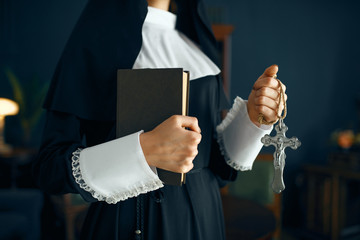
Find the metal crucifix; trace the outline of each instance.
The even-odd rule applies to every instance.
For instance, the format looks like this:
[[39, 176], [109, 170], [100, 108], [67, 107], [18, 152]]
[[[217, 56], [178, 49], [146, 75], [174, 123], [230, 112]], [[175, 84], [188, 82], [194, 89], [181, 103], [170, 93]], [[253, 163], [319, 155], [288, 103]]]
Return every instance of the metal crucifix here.
[[274, 176], [272, 186], [273, 191], [277, 193], [282, 192], [285, 188], [283, 177], [283, 172], [285, 164], [285, 157], [286, 159], [285, 148], [290, 147], [295, 150], [302, 144], [296, 137], [288, 138], [284, 135], [288, 129], [288, 128], [284, 123], [282, 118], [280, 118], [278, 125], [275, 126], [276, 134], [273, 138], [268, 134], [261, 138], [261, 142], [265, 145], [263, 146], [268, 146], [272, 145], [275, 147], [275, 151], [273, 155], [274, 159]]

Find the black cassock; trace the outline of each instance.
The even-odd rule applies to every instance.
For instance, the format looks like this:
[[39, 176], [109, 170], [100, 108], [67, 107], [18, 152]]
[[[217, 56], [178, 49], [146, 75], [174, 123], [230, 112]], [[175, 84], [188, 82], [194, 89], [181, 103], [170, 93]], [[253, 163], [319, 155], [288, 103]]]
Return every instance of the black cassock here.
[[[166, 186], [158, 190], [114, 204], [99, 202], [77, 184], [72, 174], [71, 161], [72, 153], [79, 148], [88, 147], [115, 139], [116, 87], [116, 70], [120, 68], [131, 68], [141, 47], [141, 27], [146, 14], [146, 0], [90, 0], [72, 34], [58, 65], [44, 106], [47, 110], [47, 117], [42, 145], [37, 160], [34, 165], [34, 172], [40, 187], [50, 193], [80, 193], [85, 200], [92, 202], [82, 232], [82, 239], [134, 239], [136, 230], [141, 229], [143, 238], [150, 240], [219, 240], [225, 238], [223, 217], [219, 186], [236, 178], [236, 172], [227, 165], [220, 152], [216, 139], [215, 127], [221, 122], [221, 110], [229, 108], [224, 94], [220, 76], [207, 76], [190, 82], [189, 115], [197, 117], [202, 131], [202, 140], [198, 147], [199, 153], [194, 161], [194, 167], [187, 175], [186, 184], [182, 187]], [[202, 49], [213, 61], [217, 63], [217, 56], [212, 35], [204, 19], [204, 11], [201, 1], [189, 0], [178, 1], [177, 27], [199, 45]], [[125, 27], [127, 23], [131, 24], [131, 28]]]
[[[139, 228], [143, 231], [145, 239], [158, 240], [164, 239], [171, 240], [181, 239], [206, 240], [217, 240], [224, 239], [224, 228], [222, 206], [219, 192], [220, 174], [231, 179], [235, 177], [235, 172], [225, 165], [214, 136], [214, 128], [220, 119], [219, 109], [221, 105], [219, 90], [220, 82], [214, 77], [206, 77], [191, 81], [190, 91], [189, 114], [198, 118], [200, 127], [202, 131], [202, 140], [198, 147], [199, 153], [194, 162], [194, 167], [187, 175], [186, 184], [181, 187], [175, 186], [166, 186], [150, 193], [139, 195], [143, 202], [143, 215], [137, 220], [137, 215], [140, 211], [137, 207], [137, 198], [133, 198], [114, 204], [108, 204], [104, 202], [97, 202], [86, 192], [78, 188], [72, 176], [71, 165], [71, 155], [78, 147], [91, 146], [115, 138], [114, 121], [97, 121], [81, 119], [71, 114], [51, 111], [48, 112], [46, 125], [44, 131], [44, 143], [39, 156], [39, 160], [42, 164], [40, 173], [42, 180], [48, 182], [40, 184], [45, 188], [49, 187], [50, 192], [75, 192], [76, 188], [88, 201], [92, 201], [85, 223], [83, 231], [83, 239], [133, 239], [135, 230]], [[81, 144], [84, 135], [87, 141]], [[106, 159], [99, 159], [99, 161], [106, 161]]]

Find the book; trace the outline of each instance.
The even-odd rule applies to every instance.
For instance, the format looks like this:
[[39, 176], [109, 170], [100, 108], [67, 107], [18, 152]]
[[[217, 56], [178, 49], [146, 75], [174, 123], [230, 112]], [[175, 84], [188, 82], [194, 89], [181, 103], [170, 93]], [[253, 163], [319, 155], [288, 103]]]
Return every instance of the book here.
[[[116, 136], [119, 137], [125, 136], [141, 130], [150, 131], [165, 120], [173, 115], [188, 115], [189, 81], [189, 72], [185, 71], [181, 68], [163, 68], [161, 69], [119, 69], [117, 72], [117, 105], [116, 128]], [[157, 172], [160, 179], [164, 184], [180, 186], [185, 183], [186, 177], [186, 173], [177, 173], [157, 168]]]

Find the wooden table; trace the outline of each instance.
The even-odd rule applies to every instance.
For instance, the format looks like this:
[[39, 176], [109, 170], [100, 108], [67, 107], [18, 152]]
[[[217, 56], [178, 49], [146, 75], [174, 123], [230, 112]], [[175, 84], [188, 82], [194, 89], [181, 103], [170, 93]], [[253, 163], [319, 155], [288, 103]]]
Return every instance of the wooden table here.
[[[347, 186], [350, 181], [360, 181], [360, 171], [333, 166], [311, 165], [304, 166], [307, 182], [307, 228], [310, 230], [315, 230], [319, 231], [325, 235], [329, 235], [332, 240], [340, 239], [341, 231], [345, 225], [346, 220]], [[359, 198], [359, 205], [360, 203], [360, 196]]]

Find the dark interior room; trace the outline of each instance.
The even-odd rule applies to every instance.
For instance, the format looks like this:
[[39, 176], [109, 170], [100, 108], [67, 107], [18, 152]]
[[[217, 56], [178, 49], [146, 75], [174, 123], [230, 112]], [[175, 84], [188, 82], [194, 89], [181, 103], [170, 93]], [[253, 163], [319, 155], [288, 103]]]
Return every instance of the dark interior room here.
[[[228, 99], [233, 99], [237, 96], [247, 99], [254, 83], [267, 67], [275, 64], [279, 65], [278, 78], [286, 85], [287, 103], [287, 114], [284, 122], [288, 127], [287, 138], [295, 136], [302, 142], [296, 150], [286, 148], [286, 162], [284, 172], [285, 191], [274, 193], [271, 187], [274, 174], [273, 158], [274, 146], [263, 147], [255, 161], [252, 171], [239, 172], [235, 181], [220, 189], [223, 203], [227, 239], [320, 240], [360, 240], [360, 45], [359, 16], [360, 2], [347, 0], [266, 1], [262, 0], [202, 0], [206, 3], [207, 15], [212, 24], [222, 62], [222, 74]], [[55, 240], [77, 240], [89, 205], [79, 194], [50, 195], [39, 189], [32, 176], [32, 165], [40, 146], [45, 118], [45, 111], [42, 106], [57, 64], [67, 41], [88, 0], [47, 1], [43, 0], [24, 1], [0, 0], [0, 239]]]

